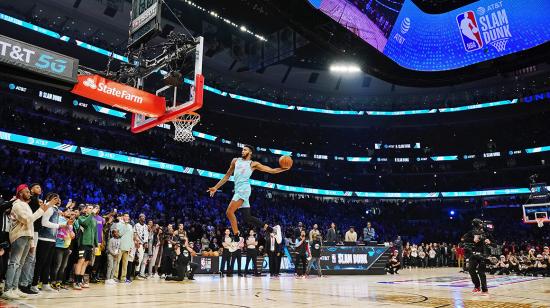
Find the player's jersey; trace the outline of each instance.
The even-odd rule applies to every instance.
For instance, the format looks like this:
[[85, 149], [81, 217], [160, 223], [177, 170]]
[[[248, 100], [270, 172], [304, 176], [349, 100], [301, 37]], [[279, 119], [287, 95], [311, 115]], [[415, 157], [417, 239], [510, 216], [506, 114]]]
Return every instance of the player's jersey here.
[[250, 185], [250, 178], [252, 174], [253, 171], [251, 167], [251, 160], [243, 160], [242, 158], [238, 158], [235, 165], [235, 168], [233, 176], [234, 176], [234, 181], [236, 190], [238, 189], [237, 188], [243, 185]]
[[253, 171], [251, 167], [252, 161], [248, 160], [243, 160], [242, 158], [238, 158], [235, 164], [234, 177], [235, 189], [235, 193], [232, 199], [234, 201], [243, 200], [243, 204], [240, 206], [244, 208], [250, 207], [249, 199], [251, 192], [250, 178]]

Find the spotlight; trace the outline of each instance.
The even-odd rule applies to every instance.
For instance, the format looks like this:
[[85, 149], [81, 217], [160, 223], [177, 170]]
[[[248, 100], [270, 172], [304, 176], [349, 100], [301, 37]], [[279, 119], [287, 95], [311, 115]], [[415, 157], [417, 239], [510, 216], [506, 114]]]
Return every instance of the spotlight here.
[[356, 73], [361, 72], [361, 68], [358, 66], [354, 64], [334, 64], [330, 66], [330, 70], [331, 72], [342, 73]]

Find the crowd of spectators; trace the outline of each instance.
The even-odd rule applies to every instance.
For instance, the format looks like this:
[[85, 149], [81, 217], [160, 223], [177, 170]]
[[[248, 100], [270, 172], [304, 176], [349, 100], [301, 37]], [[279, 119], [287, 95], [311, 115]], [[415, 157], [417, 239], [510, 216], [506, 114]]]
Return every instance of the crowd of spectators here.
[[[295, 164], [292, 174], [282, 174], [274, 176], [258, 175], [256, 179], [292, 185], [333, 189], [364, 191], [447, 191], [484, 189], [515, 186], [520, 187], [525, 186], [529, 176], [537, 172], [542, 179], [550, 177], [545, 167], [546, 161], [535, 155], [520, 155], [512, 157], [504, 157], [448, 162], [373, 163], [355, 163], [344, 161], [328, 161], [295, 158]], [[152, 158], [168, 162], [220, 172], [226, 170], [228, 162], [237, 155], [239, 148], [235, 145], [227, 145], [199, 140], [191, 144], [183, 144], [172, 142], [169, 131], [158, 129], [139, 135], [134, 135], [127, 131], [126, 123], [89, 115], [69, 109], [61, 108], [59, 112], [36, 108], [32, 102], [14, 104], [6, 99], [7, 104], [1, 106], [2, 110], [0, 128], [5, 131], [90, 147], [136, 156]], [[275, 155], [257, 152], [254, 158], [269, 165], [277, 164]], [[236, 127], [227, 131], [242, 131], [244, 136], [252, 129], [241, 130], [239, 121], [231, 121]], [[270, 130], [277, 131], [274, 127], [261, 127], [258, 131]], [[461, 144], [469, 138], [464, 138], [456, 144]], [[540, 140], [536, 145], [547, 144]]]
[[[133, 279], [162, 278], [169, 280], [192, 278], [197, 265], [190, 261], [194, 254], [223, 255], [229, 248], [227, 241], [229, 231], [224, 213], [231, 194], [223, 192], [215, 198], [208, 197], [204, 191], [208, 184], [201, 178], [106, 165], [91, 159], [77, 159], [60, 155], [32, 151], [2, 144], [0, 148], [1, 191], [5, 200], [15, 194], [14, 202], [3, 208], [4, 219], [3, 234], [5, 242], [0, 244], [0, 253], [4, 251], [5, 299], [15, 299], [40, 292], [54, 292], [70, 286], [77, 290], [88, 287], [90, 282], [131, 283]], [[366, 224], [363, 203], [359, 201], [339, 201], [283, 196], [264, 190], [257, 190], [253, 203], [254, 213], [264, 220], [282, 226], [285, 240], [283, 245], [294, 251], [313, 253], [303, 242], [326, 238], [329, 243], [376, 241], [389, 243], [396, 251], [391, 272], [397, 273], [401, 264], [406, 267], [435, 267], [459, 265], [459, 248], [449, 244], [413, 244], [439, 241], [456, 242], [468, 227], [469, 217], [447, 219], [432, 207], [414, 206], [407, 208], [388, 206], [386, 215], [379, 215], [372, 224]], [[487, 211], [487, 216], [508, 231], [496, 236], [516, 241], [522, 244], [504, 244], [497, 247], [493, 255], [503, 255], [506, 259], [489, 267], [497, 273], [508, 273], [503, 264], [508, 264], [511, 273], [530, 275], [547, 275], [548, 249], [541, 246], [549, 240], [547, 232], [523, 226], [518, 222], [510, 222], [498, 215]], [[247, 246], [269, 254], [269, 234], [260, 234], [256, 243], [247, 240]], [[296, 272], [300, 278], [317, 266], [309, 264], [306, 271], [304, 260]], [[231, 275], [235, 257], [231, 256], [231, 261], [223, 274]], [[35, 230], [21, 220], [40, 221]], [[273, 277], [278, 276], [277, 265], [269, 265]], [[21, 209], [35, 204], [37, 209], [29, 208], [24, 216]], [[426, 215], [431, 219], [414, 219], [416, 215]], [[399, 233], [406, 242], [404, 249], [401, 238], [393, 240]], [[23, 225], [27, 226], [25, 231], [13, 231]], [[37, 242], [33, 242], [33, 233], [37, 231]], [[54, 237], [52, 243], [47, 239], [50, 234]], [[89, 280], [83, 279], [88, 269]], [[26, 186], [18, 183], [38, 183]], [[434, 227], [441, 231], [433, 235]], [[276, 259], [274, 254], [269, 261]]]

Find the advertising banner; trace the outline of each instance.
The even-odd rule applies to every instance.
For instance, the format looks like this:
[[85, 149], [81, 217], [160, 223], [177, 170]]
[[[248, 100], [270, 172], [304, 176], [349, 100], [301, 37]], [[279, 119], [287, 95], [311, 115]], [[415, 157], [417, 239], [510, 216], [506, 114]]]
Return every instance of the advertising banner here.
[[1, 35], [0, 36], [0, 62], [12, 66], [27, 70], [49, 77], [64, 81], [75, 83], [77, 80], [78, 60], [52, 51], [23, 42]]
[[133, 113], [142, 114], [151, 117], [159, 117], [165, 113], [166, 107], [165, 98], [157, 96], [152, 94], [126, 85], [115, 82], [98, 75], [82, 75], [78, 77], [78, 82], [71, 92], [77, 95], [128, 111]]

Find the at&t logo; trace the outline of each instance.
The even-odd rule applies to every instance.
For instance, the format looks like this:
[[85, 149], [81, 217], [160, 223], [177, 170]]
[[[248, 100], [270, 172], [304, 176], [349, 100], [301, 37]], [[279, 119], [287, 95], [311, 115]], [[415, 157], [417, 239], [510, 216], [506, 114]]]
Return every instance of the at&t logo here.
[[402, 21], [400, 27], [400, 33], [396, 33], [393, 38], [394, 39], [401, 45], [405, 42], [405, 38], [404, 35], [409, 32], [409, 31], [411, 27], [411, 20], [409, 17], [405, 17]]

